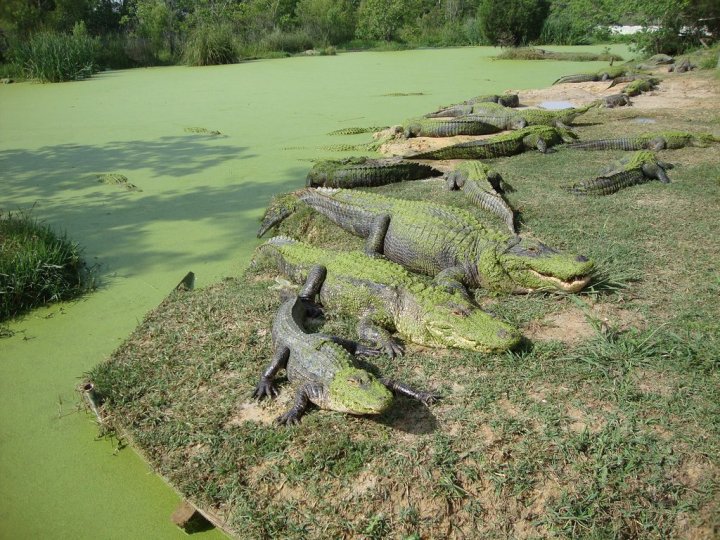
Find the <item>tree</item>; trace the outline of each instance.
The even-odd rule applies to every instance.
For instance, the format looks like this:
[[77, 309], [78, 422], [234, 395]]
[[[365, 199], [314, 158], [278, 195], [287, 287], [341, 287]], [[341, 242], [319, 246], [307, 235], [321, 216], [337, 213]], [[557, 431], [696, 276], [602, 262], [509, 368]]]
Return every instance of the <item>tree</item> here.
[[549, 5], [546, 0], [483, 0], [478, 11], [478, 15], [482, 22], [483, 32], [490, 43], [503, 46], [517, 46], [526, 44], [535, 39], [540, 35], [543, 23], [548, 14]]
[[300, 0], [296, 7], [296, 14], [299, 24], [311, 38], [316, 39], [325, 44], [336, 45], [348, 41], [353, 37], [355, 30], [355, 14], [351, 4], [345, 0]]

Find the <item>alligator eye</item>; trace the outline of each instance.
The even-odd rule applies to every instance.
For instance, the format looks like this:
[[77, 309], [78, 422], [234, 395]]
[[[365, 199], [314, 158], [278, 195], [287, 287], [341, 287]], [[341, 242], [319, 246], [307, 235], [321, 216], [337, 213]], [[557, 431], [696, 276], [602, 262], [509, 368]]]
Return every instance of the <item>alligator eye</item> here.
[[347, 381], [350, 385], [355, 386], [359, 386], [361, 382], [356, 377], [352, 377], [352, 378], [347, 379]]

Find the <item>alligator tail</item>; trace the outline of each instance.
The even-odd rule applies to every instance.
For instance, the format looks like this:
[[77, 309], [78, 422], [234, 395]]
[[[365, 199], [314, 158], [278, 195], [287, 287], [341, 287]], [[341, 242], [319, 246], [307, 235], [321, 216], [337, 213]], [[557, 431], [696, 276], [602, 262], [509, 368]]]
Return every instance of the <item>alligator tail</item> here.
[[501, 218], [506, 224], [514, 236], [516, 233], [514, 218], [514, 213], [512, 209], [501, 195], [489, 191], [481, 188], [475, 180], [467, 180], [462, 188], [466, 196], [475, 204], [481, 208], [494, 214]]
[[256, 248], [254, 257], [251, 262], [252, 267], [271, 265], [285, 275], [289, 275], [288, 268], [285, 268], [286, 262], [281, 251], [282, 247], [298, 243], [298, 241], [286, 236], [275, 236]]
[[634, 150], [639, 150], [645, 148], [646, 144], [644, 142], [630, 138], [620, 138], [618, 139], [604, 139], [585, 141], [574, 142], [567, 145], [568, 148], [584, 150], [623, 150], [627, 151]]
[[268, 230], [280, 223], [296, 211], [299, 201], [299, 195], [306, 190], [300, 190], [293, 192], [284, 194], [273, 197], [261, 221], [260, 227], [257, 233], [258, 238], [262, 237]]
[[645, 183], [651, 180], [641, 171], [636, 169], [635, 170], [623, 171], [612, 175], [599, 177], [592, 180], [581, 182], [570, 187], [569, 191], [576, 195], [583, 195], [600, 196], [609, 195], [617, 192], [624, 188]]

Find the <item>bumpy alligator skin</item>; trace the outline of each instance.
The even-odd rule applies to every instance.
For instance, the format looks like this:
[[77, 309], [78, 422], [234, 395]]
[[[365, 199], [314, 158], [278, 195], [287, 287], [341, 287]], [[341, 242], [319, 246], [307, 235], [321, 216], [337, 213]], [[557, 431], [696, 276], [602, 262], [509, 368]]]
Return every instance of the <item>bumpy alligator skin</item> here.
[[[290, 382], [297, 386], [295, 400], [292, 408], [275, 420], [281, 424], [297, 424], [311, 402], [323, 409], [361, 415], [381, 413], [391, 405], [393, 394], [397, 390], [395, 381], [378, 380], [371, 373], [355, 366], [352, 354], [374, 354], [378, 352], [354, 342], [333, 336], [309, 333], [305, 331], [306, 301], [298, 297], [282, 304], [277, 313], [273, 324], [272, 335], [275, 351], [273, 359], [262, 374], [254, 393], [255, 398], [274, 397], [278, 394], [274, 384], [274, 378], [281, 369], [285, 369]], [[417, 398], [427, 404], [435, 400], [436, 396], [429, 393], [412, 391]]]
[[655, 179], [665, 183], [671, 182], [666, 173], [666, 169], [670, 169], [673, 165], [657, 160], [653, 152], [645, 151], [639, 151], [624, 161], [619, 169], [591, 180], [581, 182], [569, 188], [574, 194], [600, 196], [613, 194], [624, 188], [645, 183]]
[[436, 111], [427, 115], [426, 118], [456, 116], [463, 116], [471, 113], [473, 105], [481, 103], [494, 103], [500, 106], [511, 108], [519, 106], [519, 98], [517, 94], [494, 95], [484, 95], [475, 97], [458, 104], [442, 107]]
[[450, 137], [460, 135], [478, 135], [496, 133], [505, 129], [492, 123], [485, 122], [482, 118], [473, 116], [461, 116], [463, 117], [443, 118], [423, 118], [410, 120], [404, 124], [404, 134], [406, 138], [415, 137]]
[[446, 176], [449, 189], [461, 189], [469, 199], [481, 208], [498, 216], [506, 223], [512, 234], [517, 234], [514, 222], [514, 212], [502, 195], [504, 191], [502, 177], [488, 166], [478, 161], [465, 161], [458, 166]]
[[628, 151], [643, 150], [651, 150], [656, 151], [666, 149], [677, 149], [689, 146], [706, 147], [712, 142], [719, 142], [720, 139], [710, 134], [696, 134], [678, 131], [672, 132], [668, 131], [651, 133], [629, 137], [614, 138], [574, 142], [567, 145], [568, 148], [587, 150], [624, 150]]
[[458, 293], [452, 293], [390, 261], [376, 258], [372, 259], [357, 251], [338, 251], [319, 248], [285, 237], [274, 237], [258, 248], [254, 264], [270, 265], [296, 284], [306, 284], [299, 295], [313, 302], [318, 295], [323, 306], [331, 311], [359, 318], [358, 334], [394, 356], [403, 350], [389, 333], [396, 331], [407, 341], [430, 347], [450, 347], [485, 352], [498, 352], [514, 347], [519, 343], [520, 335], [517, 329], [489, 315]]
[[661, 80], [657, 78], [652, 77], [648, 78], [639, 78], [631, 82], [623, 89], [623, 93], [629, 96], [635, 96], [639, 95], [644, 92], [648, 92], [656, 88], [660, 81]]
[[613, 67], [607, 68], [596, 73], [591, 73], [575, 74], [562, 77], [556, 80], [553, 84], [574, 83], [604, 81], [627, 75], [627, 68], [617, 66]]
[[536, 149], [544, 153], [551, 147], [562, 143], [565, 139], [569, 139], [571, 135], [567, 130], [545, 126], [531, 126], [506, 134], [501, 134], [487, 139], [457, 144], [438, 149], [407, 156], [412, 159], [435, 159], [439, 160], [450, 159], [488, 159], [519, 154], [527, 150]]
[[414, 180], [442, 176], [442, 172], [428, 165], [407, 161], [400, 158], [394, 158], [376, 159], [363, 157], [338, 160], [324, 160], [316, 163], [309, 172], [306, 179], [306, 186], [339, 187], [368, 187], [384, 185], [401, 181]]
[[493, 103], [480, 103], [472, 106], [466, 105], [447, 111], [451, 113], [464, 112], [467, 116], [462, 116], [458, 114], [452, 114], [452, 116], [459, 116], [463, 118], [471, 118], [494, 126], [501, 130], [514, 130], [534, 125], [555, 126], [565, 128], [573, 123], [576, 117], [586, 112], [597, 104], [591, 104], [585, 107], [560, 110], [528, 109], [512, 109], [498, 106]]
[[[292, 196], [308, 205], [347, 231], [366, 239], [366, 253], [372, 256], [384, 255], [387, 259], [402, 265], [409, 270], [433, 276], [438, 284], [466, 293], [465, 287], [485, 287], [492, 290], [508, 292], [529, 292], [542, 289], [558, 289], [575, 293], [589, 283], [593, 263], [583, 256], [564, 255], [538, 242], [515, 237], [485, 228], [469, 211], [430, 202], [397, 199], [360, 191], [319, 188], [302, 190], [276, 199], [266, 214], [258, 234], [260, 236], [294, 210]], [[285, 211], [278, 210], [278, 206], [286, 207]]]
[[603, 97], [602, 99], [598, 101], [600, 107], [609, 108], [613, 108], [627, 105], [632, 106], [631, 100], [627, 95], [623, 93], [619, 93]]

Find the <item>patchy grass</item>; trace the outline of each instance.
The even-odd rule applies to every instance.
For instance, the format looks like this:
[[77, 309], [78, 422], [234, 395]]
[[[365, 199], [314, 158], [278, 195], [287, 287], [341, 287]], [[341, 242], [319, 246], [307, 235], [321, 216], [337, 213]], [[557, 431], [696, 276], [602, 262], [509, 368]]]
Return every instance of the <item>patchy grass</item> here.
[[[596, 281], [583, 293], [504, 297], [476, 291], [478, 303], [534, 336], [520, 351], [494, 356], [468, 352], [431, 350], [408, 344], [406, 356], [393, 361], [381, 356], [370, 363], [379, 372], [443, 394], [445, 400], [429, 408], [399, 397], [390, 411], [376, 418], [352, 417], [333, 412], [311, 411], [296, 428], [277, 428], [270, 421], [289, 406], [293, 391], [284, 382], [277, 402], [256, 404], [249, 398], [259, 374], [271, 357], [270, 325], [280, 300], [269, 290], [275, 277], [256, 270], [201, 290], [174, 293], [149, 315], [110, 359], [87, 374], [104, 400], [101, 410], [107, 423], [142, 452], [157, 471], [190, 500], [220, 516], [239, 538], [525, 538], [554, 536], [584, 538], [713, 538], [720, 532], [720, 282], [716, 268], [720, 253], [720, 146], [660, 152], [661, 159], [675, 164], [669, 185], [651, 182], [602, 198], [577, 198], [561, 187], [595, 176], [622, 152], [585, 152], [562, 149], [553, 155], [531, 153], [492, 162], [516, 190], [507, 197], [521, 213], [521, 234], [535, 236], [552, 246], [593, 257], [600, 267]], [[653, 129], [716, 130], [717, 111], [684, 111], [680, 119], [647, 110], [603, 110], [584, 115], [578, 131], [583, 138], [639, 133], [649, 128], [633, 122], [635, 116], [654, 117]], [[360, 247], [363, 241], [337, 229], [323, 217], [303, 209], [283, 223], [280, 232], [336, 248]], [[441, 179], [376, 187], [377, 192], [471, 207], [459, 192], [447, 192]], [[322, 331], [353, 337], [354, 321], [329, 314]], [[500, 222], [476, 212], [491, 225], [502, 227]], [[542, 332], [555, 324], [560, 332]]]
[[[0, 213], [0, 321], [6, 320], [30, 309], [50, 302], [69, 299], [81, 295], [92, 285], [92, 281], [81, 258], [81, 250], [77, 244], [56, 233], [48, 226], [40, 223], [26, 213]], [[0, 337], [8, 331], [0, 331]]]

